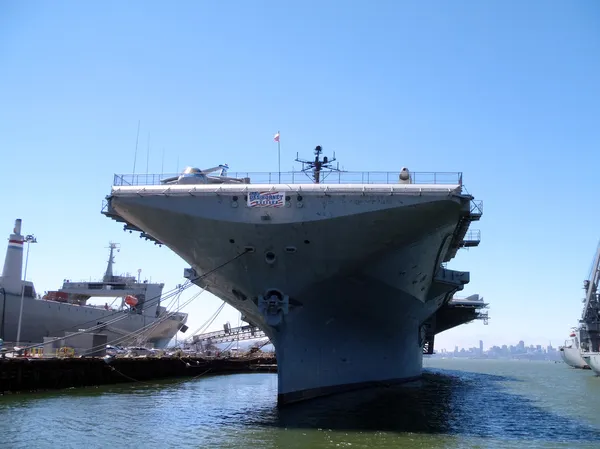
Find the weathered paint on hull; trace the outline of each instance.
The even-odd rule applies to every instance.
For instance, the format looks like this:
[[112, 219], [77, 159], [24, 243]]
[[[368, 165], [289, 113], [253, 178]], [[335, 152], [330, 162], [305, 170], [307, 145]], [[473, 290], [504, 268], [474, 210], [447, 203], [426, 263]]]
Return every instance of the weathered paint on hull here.
[[[434, 196], [380, 196], [305, 197], [302, 206], [268, 210], [232, 206], [231, 196], [176, 197], [129, 195], [111, 197], [111, 207], [124, 219], [161, 241], [191, 265], [199, 276], [220, 267], [197, 283], [238, 309], [271, 338], [277, 352], [280, 404], [383, 382], [409, 381], [420, 376], [422, 368], [422, 337], [420, 325], [468, 281], [468, 274], [443, 270], [440, 266], [467, 200], [447, 194]], [[257, 297], [274, 288], [291, 298], [289, 312], [276, 324], [259, 310]], [[254, 250], [234, 260], [248, 246]], [[272, 252], [275, 260], [267, 261], [268, 252]]]
[[278, 403], [287, 403], [384, 382], [394, 382], [411, 380], [420, 376], [422, 368], [422, 346], [419, 340], [420, 318], [428, 313], [421, 302], [407, 295], [394, 295], [390, 288], [380, 282], [369, 280], [361, 284], [350, 278], [336, 278], [316, 285], [299, 298], [304, 305], [288, 315], [279, 329], [272, 332], [274, 345], [277, 351], [279, 370], [279, 386]]
[[[71, 305], [57, 302], [24, 297], [20, 343], [42, 343], [44, 337], [56, 337], [63, 336], [65, 331], [76, 332], [83, 328], [89, 328], [94, 326], [99, 322], [107, 322], [116, 319], [123, 315], [127, 315], [110, 326], [123, 333], [116, 333], [106, 329], [96, 331], [107, 335], [109, 344], [115, 341], [119, 344], [127, 344], [133, 342], [123, 338], [123, 334], [137, 331], [143, 327], [157, 321], [154, 317], [141, 315], [111, 312], [101, 308]], [[2, 329], [2, 317], [4, 317], [4, 340], [8, 342], [16, 342], [21, 296], [7, 294], [4, 301], [4, 296], [0, 294], [0, 333]], [[142, 335], [149, 335], [148, 342], [153, 343], [156, 348], [164, 348], [175, 335], [181, 322], [173, 319], [165, 319], [155, 326], [149, 326]], [[3, 312], [4, 303], [6, 308]]]

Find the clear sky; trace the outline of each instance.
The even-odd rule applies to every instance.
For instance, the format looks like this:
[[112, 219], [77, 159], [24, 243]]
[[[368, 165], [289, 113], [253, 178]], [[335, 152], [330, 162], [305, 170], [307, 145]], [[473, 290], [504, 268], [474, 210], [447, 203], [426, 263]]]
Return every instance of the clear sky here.
[[[273, 133], [281, 130], [282, 168], [291, 169], [297, 152], [308, 157], [316, 144], [336, 154], [345, 170], [362, 170], [463, 171], [466, 188], [484, 203], [481, 246], [459, 254], [450, 267], [471, 272], [471, 280], [463, 294], [480, 293], [491, 305], [489, 326], [477, 322], [439, 335], [437, 348], [483, 344], [562, 343], [581, 312], [582, 289], [600, 234], [598, 195], [600, 188], [600, 4], [595, 1], [456, 1], [452, 2], [358, 1], [249, 2], [239, 1], [120, 2], [1, 2], [0, 12], [0, 236], [10, 233], [15, 217], [23, 218], [24, 232], [37, 235], [39, 243], [31, 247], [28, 275], [40, 291], [58, 288], [64, 279], [100, 278], [106, 265], [108, 240], [122, 243], [115, 268], [166, 282], [166, 290], [181, 282], [185, 264], [169, 250], [139, 239], [100, 214], [103, 197], [109, 193], [113, 174], [132, 172], [137, 124], [142, 121], [136, 172], [172, 172], [187, 165], [208, 167], [227, 162], [232, 170], [266, 171], [278, 169]], [[203, 323], [221, 302], [205, 293], [188, 308], [191, 329]], [[227, 320], [236, 325], [239, 315], [230, 307], [216, 320], [213, 329]], [[150, 135], [150, 159], [145, 160]]]

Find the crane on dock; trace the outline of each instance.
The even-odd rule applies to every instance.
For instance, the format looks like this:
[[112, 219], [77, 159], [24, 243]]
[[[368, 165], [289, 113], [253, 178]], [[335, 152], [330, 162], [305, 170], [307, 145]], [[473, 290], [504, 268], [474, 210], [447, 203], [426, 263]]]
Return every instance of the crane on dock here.
[[[225, 323], [223, 329], [219, 331], [204, 333], [193, 336], [189, 345], [190, 347], [195, 349], [200, 352], [213, 348], [215, 344], [257, 339], [266, 338], [266, 334], [256, 326], [246, 325], [232, 328], [229, 323]], [[268, 338], [266, 343], [260, 347], [267, 345], [269, 341]]]

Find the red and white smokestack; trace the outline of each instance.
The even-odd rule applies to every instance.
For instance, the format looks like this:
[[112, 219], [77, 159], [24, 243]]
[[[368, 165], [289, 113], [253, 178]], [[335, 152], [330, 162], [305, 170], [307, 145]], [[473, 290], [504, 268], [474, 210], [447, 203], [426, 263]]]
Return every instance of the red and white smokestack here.
[[21, 234], [21, 228], [22, 222], [20, 218], [15, 221], [15, 226], [13, 232], [10, 236], [7, 250], [0, 284], [5, 289], [6, 293], [21, 294], [22, 284], [23, 249], [24, 238]]

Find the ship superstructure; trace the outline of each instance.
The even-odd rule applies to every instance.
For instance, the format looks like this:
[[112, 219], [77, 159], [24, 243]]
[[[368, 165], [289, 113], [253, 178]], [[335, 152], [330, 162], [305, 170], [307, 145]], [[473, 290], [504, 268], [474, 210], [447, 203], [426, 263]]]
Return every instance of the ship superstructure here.
[[468, 228], [482, 216], [482, 204], [463, 191], [462, 173], [412, 173], [406, 168], [394, 173], [355, 173], [336, 170], [317, 146], [314, 160], [304, 162], [303, 172], [284, 173], [237, 174], [226, 177], [209, 176], [206, 170], [188, 169], [181, 175], [117, 175], [103, 213], [124, 224], [124, 229], [140, 231], [141, 236], [167, 246], [191, 265], [183, 275], [241, 311], [248, 323], [261, 329], [273, 343], [277, 353], [279, 402], [286, 403], [359, 387], [415, 379], [421, 375], [423, 351], [432, 352], [435, 333], [477, 318], [479, 309], [485, 305], [480, 299], [465, 301], [464, 307], [449, 307], [452, 296], [469, 282], [469, 272], [450, 270], [446, 266], [460, 248], [478, 246], [479, 233]]
[[[96, 281], [64, 281], [60, 289], [48, 292], [42, 296], [36, 293], [32, 282], [22, 280], [23, 243], [25, 239], [21, 234], [21, 220], [16, 220], [14, 232], [10, 236], [0, 288], [0, 336], [4, 341], [18, 343], [41, 343], [45, 337], [62, 337], [67, 332], [76, 332], [92, 328], [95, 333], [107, 334], [109, 342], [120, 344], [138, 344], [142, 341], [160, 348], [165, 347], [179, 330], [186, 330], [187, 313], [170, 312], [160, 303], [164, 284], [141, 281], [132, 276], [118, 276], [113, 274], [114, 254], [118, 244], [111, 243], [108, 264], [103, 278]], [[119, 302], [115, 307], [107, 302], [103, 305], [88, 304], [89, 298], [105, 298]], [[21, 316], [21, 331], [17, 342], [19, 316]]]
[[578, 330], [580, 334], [580, 344], [581, 356], [589, 367], [596, 373], [600, 375], [600, 295], [598, 291], [598, 287], [600, 280], [600, 242], [597, 248], [588, 279], [584, 281], [584, 288], [585, 294], [583, 311]]

